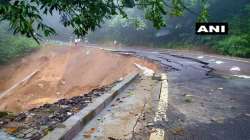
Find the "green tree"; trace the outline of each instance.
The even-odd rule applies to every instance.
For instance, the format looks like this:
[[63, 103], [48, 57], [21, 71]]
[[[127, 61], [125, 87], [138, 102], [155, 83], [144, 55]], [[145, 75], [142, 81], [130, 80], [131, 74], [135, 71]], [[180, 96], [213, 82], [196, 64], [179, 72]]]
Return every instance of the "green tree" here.
[[[42, 14], [48, 14], [53, 15], [54, 11], [58, 11], [61, 16], [62, 24], [66, 27], [73, 27], [74, 33], [78, 36], [83, 36], [87, 34], [89, 30], [94, 30], [101, 25], [103, 21], [110, 18], [115, 15], [120, 15], [127, 19], [126, 9], [131, 8], [135, 8], [139, 9], [143, 11], [145, 19], [152, 21], [153, 25], [158, 29], [166, 25], [164, 16], [168, 15], [177, 16], [181, 16], [185, 10], [191, 11], [189, 8], [190, 3], [196, 1], [205, 6], [206, 0], [187, 0], [185, 2], [181, 0], [167, 0], [169, 1], [161, 0], [0, 0], [0, 22], [5, 20], [9, 22], [11, 29], [13, 29], [14, 33], [20, 33], [33, 38], [38, 41], [39, 36], [43, 35], [48, 36], [52, 34], [55, 34], [55, 30], [45, 24], [42, 19]], [[200, 20], [205, 20], [204, 15], [206, 15], [206, 7], [201, 5]]]
[[9, 33], [7, 29], [8, 25], [3, 23], [4, 24], [0, 24], [0, 65], [7, 64], [13, 60], [22, 57], [31, 52], [34, 51], [40, 47], [33, 39], [29, 38], [19, 35], [15, 35], [15, 36]]

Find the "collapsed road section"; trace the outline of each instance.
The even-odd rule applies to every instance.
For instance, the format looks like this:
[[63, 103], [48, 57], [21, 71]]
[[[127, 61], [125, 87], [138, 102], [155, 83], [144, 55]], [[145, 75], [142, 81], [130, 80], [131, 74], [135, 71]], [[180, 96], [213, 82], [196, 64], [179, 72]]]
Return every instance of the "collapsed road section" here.
[[[49, 46], [44, 48], [36, 53], [26, 57], [22, 60], [1, 69], [0, 79], [2, 84], [0, 85], [1, 95], [1, 108], [0, 125], [1, 129], [0, 134], [0, 139], [52, 139], [70, 139], [84, 126], [78, 127], [79, 122], [85, 124], [107, 106], [112, 100], [120, 89], [123, 89], [126, 84], [136, 77], [137, 73], [131, 78], [126, 77], [137, 71], [141, 68], [149, 70], [151, 76], [158, 66], [149, 61], [129, 56], [129, 57], [103, 51], [98, 49], [86, 48], [81, 48], [53, 47]], [[86, 116], [87, 120], [83, 119], [81, 122], [81, 115]], [[154, 82], [148, 78], [150, 84]], [[80, 120], [73, 123], [76, 118]], [[124, 86], [119, 85], [125, 82]], [[54, 137], [54, 132], [56, 132], [56, 137]]]
[[9, 139], [40, 139], [44, 140], [59, 139], [69, 140], [74, 138], [75, 140], [86, 139], [98, 139], [102, 140], [105, 139], [109, 140], [112, 139], [149, 139], [150, 134], [154, 131], [153, 124], [154, 126], [154, 119], [155, 113], [158, 109], [158, 102], [161, 91], [161, 78], [158, 74], [152, 77], [145, 76], [142, 74], [135, 73], [127, 76], [121, 82], [116, 82], [109, 86], [94, 90], [83, 96], [77, 96], [70, 99], [63, 99], [53, 104], [46, 104], [38, 108], [34, 108], [26, 112], [24, 112], [16, 116], [7, 115], [2, 118], [3, 123], [1, 127], [4, 132], [9, 134], [1, 135], [1, 138], [8, 140]]
[[157, 71], [157, 65], [145, 60], [134, 57], [121, 56], [121, 55], [109, 53], [99, 49], [82, 47], [75, 48], [64, 46], [59, 47], [55, 46], [46, 46], [40, 50], [9, 65], [3, 66], [0, 67], [0, 110], [9, 112], [20, 113], [47, 103], [53, 103], [61, 99], [67, 99], [87, 93], [94, 89], [109, 85], [132, 72], [136, 71], [138, 69], [133, 64], [136, 63], [150, 68]]
[[51, 104], [44, 104], [44, 105], [37, 108], [34, 108], [26, 112], [21, 113], [15, 116], [16, 115], [7, 114], [3, 117], [1, 117], [1, 126], [2, 130], [7, 133], [11, 136], [22, 139], [39, 139], [47, 134], [52, 130], [58, 127], [67, 127], [61, 122], [63, 122], [73, 115], [80, 111], [82, 109], [88, 106], [91, 102], [95, 102], [96, 98], [104, 94], [110, 90], [116, 83], [113, 84], [113, 85], [94, 90], [83, 96], [76, 96], [70, 99], [62, 99], [55, 103]]
[[[225, 138], [229, 140], [248, 140], [250, 137], [250, 120], [249, 99], [250, 83], [249, 79], [235, 77], [230, 73], [218, 74], [218, 66], [221, 69], [226, 69], [225, 65], [233, 63], [227, 62], [220, 66], [214, 61], [206, 61], [165, 53], [131, 49], [118, 50], [94, 48], [86, 48], [80, 52], [77, 47], [72, 49], [77, 49], [77, 57], [70, 57], [66, 63], [64, 72], [53, 82], [47, 85], [42, 83], [47, 87], [60, 87], [68, 92], [60, 92], [58, 101], [41, 105], [18, 114], [18, 115], [7, 112], [2, 112], [3, 117], [8, 119], [5, 121], [1, 121], [2, 130], [15, 137], [31, 139], [73, 139], [77, 140], [84, 139], [108, 139], [106, 140], [147, 139], [154, 140], [171, 139], [181, 140], [184, 139], [215, 139], [222, 140]], [[49, 72], [41, 67], [39, 72], [24, 84], [25, 89], [34, 83], [41, 89], [39, 81], [45, 78], [40, 75]], [[53, 119], [38, 120], [42, 117], [35, 118], [39, 121], [30, 125], [26, 121], [30, 119], [30, 115], [37, 114], [31, 110], [38, 112], [43, 115], [44, 111], [50, 115], [45, 116]], [[124, 87], [117, 88], [117, 84], [127, 81], [125, 76], [139, 70], [143, 71], [138, 76], [130, 79], [135, 79], [129, 84]], [[85, 63], [79, 65], [84, 66], [84, 70], [72, 74], [68, 73], [68, 65], [72, 69], [79, 68], [74, 65], [83, 54]], [[155, 64], [161, 65], [161, 72], [167, 73], [167, 79], [155, 74]], [[51, 127], [43, 126], [46, 131], [39, 132], [41, 126], [40, 122], [52, 123]], [[92, 88], [85, 88], [86, 81], [97, 81]], [[12, 90], [12, 94], [7, 96], [16, 97], [13, 95], [21, 96], [20, 91]], [[63, 103], [72, 107], [68, 110], [64, 112], [59, 111], [65, 107]], [[11, 109], [16, 110], [13, 106], [7, 105], [2, 109]], [[98, 58], [92, 50], [99, 53], [98, 63], [94, 58]], [[75, 84], [80, 84], [82, 88], [73, 89]], [[54, 99], [57, 90], [48, 93], [52, 94]], [[0, 88], [4, 88], [15, 80], [6, 83], [6, 84]], [[41, 97], [51, 98], [51, 96], [38, 94]], [[31, 95], [37, 95], [33, 93], [29, 94], [26, 90], [20, 90]], [[23, 126], [30, 126], [32, 130], [24, 128]], [[78, 79], [78, 82], [72, 82], [71, 79]], [[250, 68], [243, 63], [245, 69]], [[29, 100], [35, 99], [39, 99], [39, 97], [34, 97]], [[162, 96], [161, 92], [168, 93]], [[23, 110], [29, 107], [24, 105]], [[3, 139], [7, 139], [11, 137], [3, 137]], [[68, 83], [70, 87], [64, 86]], [[96, 95], [95, 92], [102, 92]], [[92, 55], [96, 57], [89, 58]], [[91, 80], [90, 77], [96, 77]], [[121, 89], [119, 92], [113, 92]], [[120, 74], [119, 70], [123, 70]], [[94, 62], [90, 64], [87, 62]]]
[[57, 128], [54, 130], [49, 134], [43, 138], [43, 140], [60, 139], [66, 139], [64, 140], [72, 139], [86, 124], [103, 110], [124, 88], [138, 76], [138, 73], [134, 73], [134, 74], [129, 75], [122, 81], [112, 88], [105, 94], [93, 102], [94, 103], [89, 104], [89, 106], [83, 109], [73, 116], [63, 123], [66, 126], [63, 128]]
[[[125, 55], [132, 55], [152, 60], [161, 65], [163, 71], [168, 71], [168, 86], [169, 84], [168, 109], [164, 111], [167, 115], [167, 120], [162, 120], [158, 122], [156, 127], [164, 131], [165, 136], [164, 139], [169, 140], [187, 140], [185, 139], [195, 140], [250, 140], [250, 106], [249, 102], [250, 96], [250, 80], [248, 77], [250, 70], [249, 60], [241, 61], [221, 56], [217, 57], [207, 55], [199, 54], [195, 56], [189, 53], [182, 52], [181, 55], [176, 53], [175, 51], [167, 51], [167, 54], [164, 50], [158, 51], [154, 49], [149, 51], [141, 48], [124, 48], [117, 50], [113, 49], [111, 51]], [[175, 71], [169, 71], [169, 68], [177, 70]], [[247, 75], [245, 76], [236, 76], [234, 75]]]

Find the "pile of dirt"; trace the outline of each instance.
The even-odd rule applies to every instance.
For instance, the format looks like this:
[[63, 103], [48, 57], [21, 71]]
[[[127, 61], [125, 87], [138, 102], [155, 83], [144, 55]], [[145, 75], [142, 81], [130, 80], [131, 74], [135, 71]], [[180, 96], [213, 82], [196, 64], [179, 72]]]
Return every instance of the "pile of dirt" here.
[[132, 72], [137, 70], [133, 63], [136, 63], [145, 66], [154, 70], [157, 70], [157, 66], [151, 62], [130, 56], [125, 56], [111, 53], [98, 49], [81, 47], [63, 47], [47, 46], [17, 62], [7, 66], [0, 66], [0, 93], [5, 91], [26, 77], [31, 73], [37, 70], [39, 71], [30, 79], [20, 86], [11, 91], [10, 95], [5, 96], [0, 99], [0, 110], [5, 111], [20, 112], [28, 110], [32, 108], [40, 106], [47, 103], [53, 103], [61, 99], [67, 98], [68, 99], [72, 97], [82, 95], [96, 88], [108, 85]]

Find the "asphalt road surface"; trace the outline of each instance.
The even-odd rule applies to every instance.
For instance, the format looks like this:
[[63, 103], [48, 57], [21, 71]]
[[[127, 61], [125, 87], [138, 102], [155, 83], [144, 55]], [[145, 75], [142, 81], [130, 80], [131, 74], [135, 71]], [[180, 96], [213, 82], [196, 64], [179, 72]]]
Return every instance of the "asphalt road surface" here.
[[170, 50], [149, 50], [121, 48], [112, 52], [114, 52], [126, 55], [133, 55], [153, 60], [154, 61], [162, 66], [162, 71], [167, 73], [169, 85], [169, 108], [166, 110], [168, 117], [167, 121], [157, 123], [157, 127], [163, 128], [166, 132], [167, 136], [164, 138], [167, 140], [243, 140], [250, 140], [250, 63], [249, 59], [242, 59], [196, 53], [172, 51]]
[[[163, 128], [166, 134], [165, 140], [250, 140], [250, 59], [243, 59], [198, 53], [158, 49], [145, 49], [117, 48], [109, 51], [126, 55], [130, 55], [149, 59], [160, 65], [162, 72], [167, 73], [169, 86], [168, 96], [169, 106], [166, 112], [168, 119], [155, 124], [155, 127]], [[7, 139], [4, 134], [0, 133], [0, 139]], [[98, 46], [90, 46], [94, 48]]]

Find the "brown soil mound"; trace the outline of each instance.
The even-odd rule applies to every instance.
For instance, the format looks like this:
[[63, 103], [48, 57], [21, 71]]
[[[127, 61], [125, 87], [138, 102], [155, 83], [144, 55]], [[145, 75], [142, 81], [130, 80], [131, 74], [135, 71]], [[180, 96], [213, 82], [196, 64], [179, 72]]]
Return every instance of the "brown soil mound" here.
[[23, 79], [28, 75], [38, 69], [40, 71], [24, 84], [14, 89], [11, 94], [0, 99], [0, 110], [19, 112], [34, 108], [46, 103], [52, 103], [63, 98], [68, 98], [86, 93], [93, 89], [107, 85], [108, 85], [117, 80], [136, 70], [134, 63], [140, 64], [150, 68], [156, 70], [157, 66], [145, 60], [138, 59], [138, 58], [109, 53], [98, 49], [83, 48], [61, 47], [47, 46], [29, 56], [24, 58], [20, 61], [10, 65], [0, 67], [0, 92], [4, 91]]

